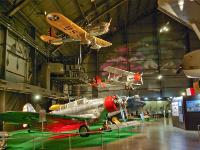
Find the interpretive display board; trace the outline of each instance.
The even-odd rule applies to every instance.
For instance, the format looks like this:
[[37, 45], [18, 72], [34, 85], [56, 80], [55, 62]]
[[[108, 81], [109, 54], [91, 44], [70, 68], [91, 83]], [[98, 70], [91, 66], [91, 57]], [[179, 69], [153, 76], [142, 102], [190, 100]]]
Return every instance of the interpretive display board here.
[[39, 122], [45, 122], [46, 120], [46, 110], [40, 110], [39, 113]]
[[179, 116], [178, 106], [178, 102], [172, 102], [172, 116]]
[[179, 97], [174, 97], [172, 101], [172, 120], [173, 126], [179, 127], [181, 128], [185, 128], [184, 125], [184, 121], [183, 106], [183, 97], [181, 96]]
[[186, 108], [187, 112], [200, 112], [200, 100], [189, 100], [191, 101], [186, 101]]
[[[172, 115], [172, 119], [173, 126], [174, 126], [188, 130], [198, 130], [198, 126], [200, 122], [200, 95], [197, 95], [193, 96], [184, 96], [182, 100], [183, 101], [180, 101], [176, 99], [176, 101], [173, 100], [172, 103], [172, 111], [174, 111]], [[178, 102], [178, 116], [173, 116], [173, 115], [177, 115], [176, 108], [177, 110], [177, 103], [175, 102]]]

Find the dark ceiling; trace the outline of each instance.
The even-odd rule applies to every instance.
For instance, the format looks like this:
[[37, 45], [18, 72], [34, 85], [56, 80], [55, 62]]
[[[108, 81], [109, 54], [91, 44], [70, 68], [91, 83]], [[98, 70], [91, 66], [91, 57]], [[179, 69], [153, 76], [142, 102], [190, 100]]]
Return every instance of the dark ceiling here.
[[[144, 73], [144, 84], [142, 88], [133, 92], [135, 92], [152, 97], [178, 95], [187, 87], [189, 87], [191, 83], [183, 74], [177, 75], [176, 70], [181, 63], [183, 55], [191, 50], [199, 48], [199, 41], [197, 41], [196, 35], [189, 29], [172, 19], [157, 10], [157, 0], [0, 0], [0, 7], [3, 6], [4, 10], [4, 17], [6, 16], [8, 21], [24, 19], [21, 22], [28, 31], [31, 27], [35, 28], [37, 38], [33, 41], [46, 48], [45, 50], [50, 52], [54, 56], [58, 56], [57, 60], [64, 63], [63, 59], [59, 58], [66, 58], [67, 62], [66, 64], [70, 64], [70, 62], [77, 63], [77, 61], [74, 56], [79, 57], [79, 42], [66, 43], [58, 47], [54, 46], [50, 46], [39, 39], [39, 35], [48, 33], [49, 26], [45, 19], [45, 14], [52, 12], [60, 12], [83, 28], [91, 23], [95, 24], [102, 21], [109, 21], [111, 17], [112, 20], [109, 33], [100, 37], [106, 40], [110, 41], [114, 44], [107, 48], [102, 49], [99, 53], [88, 53], [93, 51], [84, 45], [82, 51], [85, 62], [83, 64], [89, 77], [93, 77], [97, 74], [103, 74], [102, 68], [106, 65], [111, 65], [117, 67], [123, 67], [127, 70], [132, 71], [139, 71]], [[166, 24], [168, 22], [171, 27], [170, 32], [166, 34], [159, 34], [158, 29]], [[164, 80], [162, 81], [157, 80], [157, 74], [163, 74]], [[20, 23], [15, 22], [13, 26], [17, 28]], [[2, 15], [0, 18], [0, 23], [1, 21]]]
[[[143, 16], [151, 12], [156, 6], [157, 0], [6, 0], [8, 1], [1, 0], [1, 2], [7, 9], [7, 15], [14, 16], [18, 13], [30, 23], [36, 30], [36, 35], [47, 34], [49, 26], [45, 20], [45, 13], [55, 12], [59, 12], [63, 14], [70, 19], [84, 28], [88, 24], [92, 23], [94, 24], [103, 21], [109, 21], [110, 18], [112, 18], [112, 21], [110, 29], [110, 33], [116, 32], [118, 30], [123, 26], [132, 23]], [[79, 49], [77, 43], [68, 43], [60, 47], [53, 47], [54, 52], [59, 50], [60, 54], [67, 55], [73, 55], [77, 53], [76, 51], [71, 51], [71, 49]]]

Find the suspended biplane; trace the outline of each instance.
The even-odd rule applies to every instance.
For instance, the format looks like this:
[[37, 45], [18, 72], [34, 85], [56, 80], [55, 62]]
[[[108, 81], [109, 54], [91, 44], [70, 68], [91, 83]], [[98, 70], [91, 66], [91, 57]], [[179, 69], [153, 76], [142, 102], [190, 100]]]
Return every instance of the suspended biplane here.
[[103, 69], [104, 71], [108, 72], [108, 81], [110, 81], [112, 83], [119, 84], [123, 84], [128, 89], [133, 89], [131, 90], [136, 89], [134, 88], [143, 84], [142, 76], [143, 74], [138, 72], [136, 73], [127, 71], [114, 67], [108, 66]]
[[[44, 41], [50, 44], [59, 45], [63, 44], [65, 42], [80, 41], [82, 45], [83, 44], [86, 44], [92, 46], [89, 48], [94, 49], [99, 49], [102, 47], [107, 47], [112, 45], [113, 44], [109, 42], [94, 36], [94, 35], [98, 35], [92, 32], [91, 34], [79, 26], [63, 15], [59, 13], [49, 13], [46, 17], [46, 21], [54, 28], [50, 28], [50, 30], [49, 35], [41, 35], [40, 38]], [[57, 29], [62, 32], [65, 34], [58, 35], [56, 34], [55, 29]], [[107, 32], [108, 29], [107, 28], [110, 23], [105, 25], [108, 25], [104, 27], [106, 27], [106, 31], [104, 31], [104, 33]]]

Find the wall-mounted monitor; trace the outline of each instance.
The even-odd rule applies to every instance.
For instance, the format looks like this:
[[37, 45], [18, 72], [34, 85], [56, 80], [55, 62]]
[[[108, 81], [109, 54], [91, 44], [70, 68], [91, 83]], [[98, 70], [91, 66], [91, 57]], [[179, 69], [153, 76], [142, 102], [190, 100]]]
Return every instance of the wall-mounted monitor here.
[[186, 102], [186, 106], [187, 112], [200, 112], [200, 100], [187, 100]]

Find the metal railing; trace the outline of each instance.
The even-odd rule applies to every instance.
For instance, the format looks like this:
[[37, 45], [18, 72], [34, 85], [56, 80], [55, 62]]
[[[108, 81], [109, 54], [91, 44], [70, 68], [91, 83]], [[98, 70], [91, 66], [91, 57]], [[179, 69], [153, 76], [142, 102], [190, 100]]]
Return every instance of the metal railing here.
[[199, 141], [200, 139], [200, 125], [197, 125], [198, 133]]
[[[65, 145], [66, 146], [62, 148], [65, 149], [70, 150], [74, 148], [78, 148], [76, 145], [76, 143], [78, 143], [80, 139], [81, 138], [83, 138], [83, 141], [88, 141], [84, 139], [88, 137], [84, 137], [76, 138], [76, 137], [81, 135], [77, 132], [71, 133], [72, 132], [58, 133], [50, 133], [46, 132], [42, 133], [38, 136], [34, 135], [36, 132], [32, 132], [33, 134], [27, 133], [26, 132], [24, 136], [15, 137], [11, 136], [5, 137], [1, 137], [0, 140], [0, 150], [2, 145], [2, 141], [4, 142], [4, 146], [7, 147], [7, 145], [9, 149], [12, 149], [12, 144], [10, 147], [9, 143], [12, 141], [22, 141], [26, 142], [28, 141], [33, 144], [27, 144], [29, 149], [35, 150], [36, 149], [52, 149], [48, 147], [48, 144], [49, 140], [55, 140], [53, 139], [60, 136], [65, 138], [62, 139], [66, 139]], [[118, 140], [125, 137], [124, 134], [130, 135], [126, 137], [129, 137], [135, 133], [135, 132], [134, 128], [137, 126], [127, 126], [124, 128], [116, 125], [115, 129], [101, 130], [103, 131], [99, 130], [82, 133], [81, 134], [85, 134], [85, 133], [90, 134], [89, 137], [95, 135], [93, 134], [97, 135], [96, 138], [100, 143], [98, 144], [95, 143], [90, 145], [91, 144], [86, 145], [89, 147], [96, 145], [95, 146], [101, 147], [101, 149], [104, 149], [104, 145], [107, 143], [109, 143], [108, 141], [108, 137], [112, 136], [112, 139], [117, 140]], [[23, 142], [18, 144], [20, 146], [19, 147], [23, 145]], [[15, 142], [15, 146], [18, 147], [16, 143]], [[112, 132], [115, 132], [113, 135]], [[21, 147], [22, 149], [24, 148], [22, 147]], [[131, 132], [132, 134], [129, 133]], [[8, 146], [7, 144], [8, 141]]]

